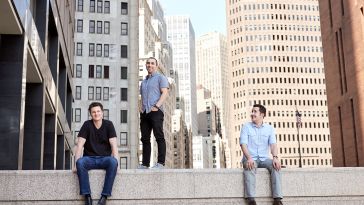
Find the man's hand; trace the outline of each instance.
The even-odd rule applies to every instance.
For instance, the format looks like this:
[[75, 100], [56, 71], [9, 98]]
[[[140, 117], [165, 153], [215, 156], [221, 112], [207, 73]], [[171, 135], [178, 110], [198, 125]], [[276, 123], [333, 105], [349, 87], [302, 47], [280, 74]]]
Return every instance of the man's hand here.
[[154, 112], [159, 110], [159, 109], [153, 106], [151, 109], [151, 111], [153, 111]]
[[273, 160], [273, 168], [278, 171], [281, 169], [281, 165], [279, 160], [277, 160], [279, 159], [274, 157]]
[[246, 168], [249, 170], [251, 170], [255, 168], [255, 163], [253, 159], [251, 158], [249, 158], [246, 162]]
[[75, 165], [72, 169], [72, 171], [73, 173], [77, 173], [77, 169]]

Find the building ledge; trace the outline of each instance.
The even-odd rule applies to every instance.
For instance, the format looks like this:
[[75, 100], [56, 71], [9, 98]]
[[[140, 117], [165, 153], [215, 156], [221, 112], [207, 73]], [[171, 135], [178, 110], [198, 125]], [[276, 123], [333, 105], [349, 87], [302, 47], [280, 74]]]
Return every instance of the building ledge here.
[[[233, 204], [244, 204], [243, 170], [239, 169], [203, 169], [199, 170], [187, 169], [166, 169], [162, 170], [120, 170], [116, 177], [113, 189], [113, 195], [108, 199], [108, 204], [144, 204], [191, 204], [195, 205], [210, 204], [228, 205]], [[301, 169], [282, 169], [282, 183], [285, 205], [301, 205], [305, 204], [316, 205], [334, 205], [338, 204], [357, 205], [364, 203], [364, 168], [305, 168]], [[82, 204], [82, 197], [78, 195], [79, 189], [77, 175], [69, 171], [0, 171], [0, 204], [27, 204], [31, 203], [40, 204]], [[268, 170], [258, 168], [257, 175], [257, 201], [259, 205], [267, 205], [272, 203]], [[90, 179], [93, 199], [99, 198], [104, 180], [104, 171], [100, 170], [90, 171]]]

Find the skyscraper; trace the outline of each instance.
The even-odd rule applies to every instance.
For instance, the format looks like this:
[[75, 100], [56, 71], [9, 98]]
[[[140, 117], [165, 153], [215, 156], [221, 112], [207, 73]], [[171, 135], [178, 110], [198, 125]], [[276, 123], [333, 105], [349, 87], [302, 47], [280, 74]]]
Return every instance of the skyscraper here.
[[[275, 127], [280, 159], [283, 165], [287, 167], [298, 167], [301, 163], [303, 167], [320, 166], [332, 166], [331, 157], [330, 136], [328, 119], [324, 71], [321, 42], [319, 9], [317, 0], [272, 1], [268, 0], [255, 1], [247, 0], [238, 1], [232, 0], [226, 0], [226, 6], [228, 34], [230, 77], [230, 105], [229, 144], [231, 151], [232, 167], [240, 167], [240, 161], [243, 155], [239, 143], [240, 131], [244, 123], [250, 122], [250, 112], [255, 102], [265, 105], [267, 109], [267, 115], [264, 121], [271, 124]], [[302, 126], [298, 130], [296, 124], [296, 110], [301, 114]]]
[[364, 1], [346, 1], [342, 0], [338, 1], [330, 1], [319, 1], [323, 44], [324, 57], [327, 91], [331, 138], [333, 161], [333, 166], [364, 166], [364, 127], [361, 123], [363, 119], [364, 98], [363, 94], [364, 79], [363, 75], [364, 57], [364, 46], [363, 42], [364, 32]]
[[198, 126], [197, 124], [196, 91], [196, 76], [195, 53], [195, 36], [193, 28], [189, 17], [185, 16], [166, 16], [167, 30], [167, 40], [171, 43], [173, 51], [173, 70], [178, 73], [178, 88], [179, 92], [178, 95], [184, 99], [185, 111], [185, 119], [187, 127], [192, 130], [192, 135], [197, 135]]
[[[220, 137], [225, 141], [227, 140], [227, 132], [226, 128], [228, 117], [228, 81], [228, 62], [227, 41], [225, 36], [217, 32], [211, 32], [201, 36], [197, 38], [196, 45], [196, 58], [197, 80], [197, 84], [200, 84], [211, 92], [211, 98], [214, 103], [217, 107], [219, 116], [216, 129]], [[199, 130], [201, 125], [199, 120]], [[231, 154], [226, 153], [227, 157]], [[230, 152], [227, 148], [225, 151]], [[226, 163], [230, 164], [230, 160]]]
[[138, 164], [137, 152], [139, 143], [138, 132], [138, 94], [138, 53], [138, 2], [129, 0], [115, 1], [89, 0], [91, 1], [77, 0], [75, 19], [76, 23], [75, 44], [75, 71], [74, 80], [75, 84], [74, 121], [74, 136], [76, 137], [84, 121], [89, 119], [88, 106], [92, 101], [100, 101], [104, 106], [104, 119], [110, 119], [114, 124], [118, 139], [120, 163], [120, 168], [124, 169], [129, 168], [135, 168]]
[[43, 1], [0, 1], [0, 89], [1, 114], [0, 125], [0, 169], [13, 170], [41, 170], [70, 169], [72, 164], [72, 150], [74, 143], [71, 133], [71, 127], [73, 91], [72, 70], [73, 64], [74, 1], [68, 0], [63, 1], [57, 0], [45, 0]]

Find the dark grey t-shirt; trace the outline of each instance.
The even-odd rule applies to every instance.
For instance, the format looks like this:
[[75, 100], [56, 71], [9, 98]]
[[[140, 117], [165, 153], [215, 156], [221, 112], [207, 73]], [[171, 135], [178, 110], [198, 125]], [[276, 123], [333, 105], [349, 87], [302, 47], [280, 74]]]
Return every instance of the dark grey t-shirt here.
[[85, 121], [77, 137], [81, 137], [86, 139], [86, 141], [84, 147], [84, 156], [110, 156], [111, 154], [111, 146], [109, 142], [110, 137], [111, 138], [116, 137], [116, 132], [112, 122], [108, 120], [103, 119], [101, 127], [98, 130], [95, 126], [92, 120]]

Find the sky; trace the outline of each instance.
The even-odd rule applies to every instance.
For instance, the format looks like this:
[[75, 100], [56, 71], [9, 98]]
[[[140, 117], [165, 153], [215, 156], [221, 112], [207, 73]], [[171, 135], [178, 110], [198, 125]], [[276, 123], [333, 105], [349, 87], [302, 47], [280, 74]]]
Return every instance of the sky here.
[[226, 23], [225, 4], [225, 0], [159, 0], [164, 10], [165, 15], [189, 15], [195, 32], [195, 36], [196, 38], [206, 33], [216, 31], [226, 35]]

